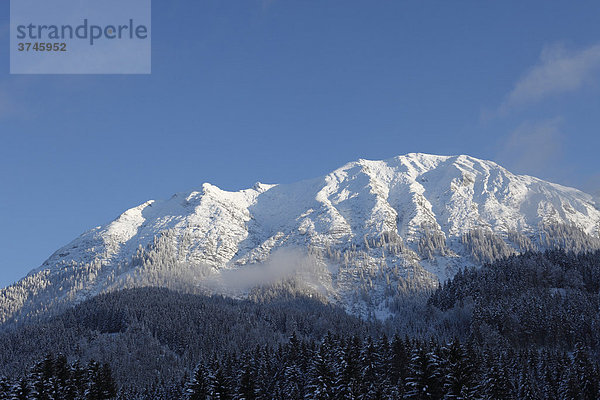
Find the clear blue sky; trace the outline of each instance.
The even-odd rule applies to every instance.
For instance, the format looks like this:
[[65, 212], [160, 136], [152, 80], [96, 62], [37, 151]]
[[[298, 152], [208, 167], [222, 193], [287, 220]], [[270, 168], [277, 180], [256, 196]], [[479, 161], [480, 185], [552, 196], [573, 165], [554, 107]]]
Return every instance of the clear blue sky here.
[[446, 154], [464, 153], [498, 162], [519, 173], [526, 173], [591, 191], [600, 189], [600, 111], [600, 2], [544, 1], [460, 2], [436, 1], [241, 1], [173, 0], [153, 2], [152, 49], [152, 74], [148, 76], [9, 76], [8, 0], [0, 3], [0, 286], [7, 285], [41, 264], [52, 252], [89, 228], [109, 222], [124, 210], [152, 198], [167, 198], [173, 193], [199, 187], [205, 180], [232, 191], [251, 186], [254, 182], [289, 182], [320, 175], [357, 158], [381, 159], [411, 152]]

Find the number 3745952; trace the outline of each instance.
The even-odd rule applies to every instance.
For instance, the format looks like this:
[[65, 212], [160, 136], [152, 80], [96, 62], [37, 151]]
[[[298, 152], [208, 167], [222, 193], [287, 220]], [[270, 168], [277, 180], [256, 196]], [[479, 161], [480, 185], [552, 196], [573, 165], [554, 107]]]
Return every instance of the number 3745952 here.
[[43, 43], [36, 42], [32, 43], [24, 42], [20, 42], [17, 46], [17, 51], [26, 51], [53, 52], [51, 51], [58, 52], [63, 52], [67, 51], [66, 43], [47, 43], [41, 42]]

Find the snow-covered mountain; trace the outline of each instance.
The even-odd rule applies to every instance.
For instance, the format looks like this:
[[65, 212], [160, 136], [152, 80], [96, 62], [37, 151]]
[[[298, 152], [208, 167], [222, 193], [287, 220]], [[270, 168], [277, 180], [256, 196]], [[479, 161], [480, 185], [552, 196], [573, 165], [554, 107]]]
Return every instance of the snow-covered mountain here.
[[258, 183], [252, 188], [235, 192], [224, 191], [206, 182], [199, 190], [176, 194], [167, 200], [151, 200], [128, 210], [108, 224], [92, 229], [57, 251], [39, 267], [22, 280], [0, 292], [0, 322], [43, 311], [58, 305], [71, 304], [103, 291], [129, 286], [160, 285], [190, 290], [221, 291], [238, 297], [247, 294], [251, 284], [270, 283], [293, 276], [303, 285], [344, 306], [350, 311], [360, 313], [370, 310], [382, 315], [389, 310], [392, 298], [412, 288], [430, 287], [453, 275], [460, 267], [479, 264], [517, 252], [555, 247], [582, 250], [600, 247], [600, 207], [591, 196], [575, 189], [512, 173], [493, 162], [466, 156], [441, 156], [413, 153], [382, 161], [359, 160], [347, 164], [325, 176], [292, 184], [270, 185]]

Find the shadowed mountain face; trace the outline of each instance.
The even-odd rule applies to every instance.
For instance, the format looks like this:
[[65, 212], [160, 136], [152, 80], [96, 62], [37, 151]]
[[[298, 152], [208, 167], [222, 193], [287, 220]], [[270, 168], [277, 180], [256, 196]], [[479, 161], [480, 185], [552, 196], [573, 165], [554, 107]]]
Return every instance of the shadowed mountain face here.
[[518, 252], [558, 247], [576, 251], [600, 248], [600, 211], [592, 196], [577, 190], [526, 176], [515, 175], [495, 163], [466, 156], [438, 156], [422, 154], [410, 154], [382, 161], [359, 160], [346, 165], [323, 177], [285, 185], [256, 184], [253, 188], [236, 192], [228, 192], [206, 183], [200, 190], [176, 194], [168, 200], [147, 202], [125, 212], [109, 224], [92, 229], [56, 252], [41, 266], [22, 280], [0, 292], [0, 321], [13, 320], [83, 300], [98, 293], [118, 288], [154, 285], [195, 292], [220, 292], [234, 296], [245, 296], [253, 286], [274, 284], [281, 281], [294, 281], [294, 290], [304, 290], [341, 304], [350, 312], [386, 317], [392, 298], [414, 289], [430, 288], [453, 275], [460, 267], [480, 264]]

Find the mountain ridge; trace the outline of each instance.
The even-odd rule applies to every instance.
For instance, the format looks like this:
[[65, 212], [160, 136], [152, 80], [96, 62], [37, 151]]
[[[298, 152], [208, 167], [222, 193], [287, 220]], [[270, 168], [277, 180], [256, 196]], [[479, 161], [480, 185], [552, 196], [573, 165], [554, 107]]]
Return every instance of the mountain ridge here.
[[172, 285], [180, 279], [190, 287], [211, 291], [215, 287], [206, 287], [205, 281], [219, 279], [224, 271], [237, 271], [249, 265], [261, 265], [286, 248], [295, 250], [277, 258], [281, 264], [290, 264], [290, 275], [307, 282], [308, 287], [345, 306], [348, 311], [361, 314], [375, 310], [383, 317], [390, 306], [390, 299], [409, 288], [433, 287], [452, 276], [461, 267], [481, 264], [511, 254], [529, 250], [560, 247], [575, 251], [600, 247], [600, 211], [592, 196], [578, 190], [525, 175], [516, 175], [495, 163], [464, 155], [447, 156], [411, 153], [384, 160], [359, 160], [348, 163], [326, 175], [289, 184], [256, 184], [251, 188], [238, 191], [227, 191], [205, 182], [199, 190], [177, 193], [167, 200], [150, 200], [126, 211], [108, 224], [91, 229], [58, 250], [22, 280], [0, 291], [0, 321], [40, 310], [40, 297], [52, 303], [71, 303], [114, 288], [142, 285]]

